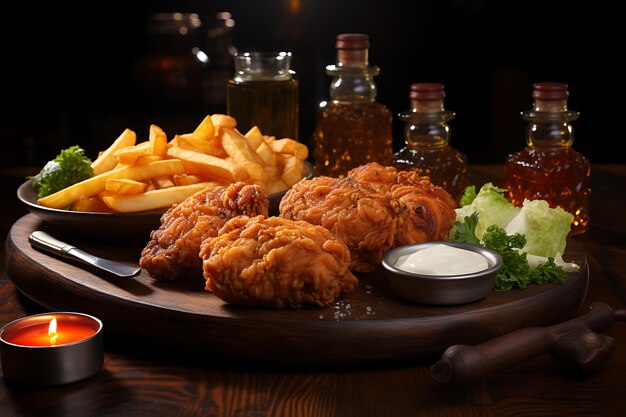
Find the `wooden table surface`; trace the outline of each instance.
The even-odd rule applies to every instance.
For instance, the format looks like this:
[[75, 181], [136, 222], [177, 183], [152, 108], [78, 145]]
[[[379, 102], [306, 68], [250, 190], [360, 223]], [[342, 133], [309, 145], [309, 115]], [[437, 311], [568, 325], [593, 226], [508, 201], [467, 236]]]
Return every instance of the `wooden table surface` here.
[[[626, 408], [626, 323], [617, 321], [602, 335], [614, 337], [616, 351], [608, 363], [591, 375], [580, 375], [569, 366], [557, 361], [548, 353], [496, 372], [482, 382], [469, 386], [461, 387], [438, 383], [431, 377], [430, 368], [436, 360], [424, 360], [387, 364], [317, 367], [293, 365], [276, 366], [227, 360], [216, 356], [188, 355], [156, 348], [148, 350], [135, 348], [123, 340], [105, 339], [105, 359], [103, 371], [88, 380], [61, 387], [40, 388], [20, 387], [0, 378], [0, 416], [218, 416], [241, 417], [282, 416], [395, 416], [623, 416]], [[584, 249], [590, 271], [589, 288], [578, 316], [586, 313], [593, 302], [603, 302], [618, 310], [626, 307], [626, 165], [597, 165], [592, 167], [591, 228], [586, 234], [575, 237]], [[17, 318], [46, 311], [19, 293], [4, 272], [5, 259], [4, 251], [0, 260], [0, 327]], [[16, 199], [15, 192], [24, 179], [22, 171], [5, 171], [0, 179], [3, 207], [0, 213], [0, 231], [4, 240], [13, 223], [27, 212]], [[501, 186], [502, 166], [482, 165], [470, 167], [470, 182], [479, 185], [489, 180]]]

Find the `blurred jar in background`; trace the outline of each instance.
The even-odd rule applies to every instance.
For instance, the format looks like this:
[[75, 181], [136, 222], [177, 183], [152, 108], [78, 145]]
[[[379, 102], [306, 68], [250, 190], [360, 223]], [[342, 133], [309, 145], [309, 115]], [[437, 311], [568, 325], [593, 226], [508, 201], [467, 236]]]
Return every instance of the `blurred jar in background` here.
[[234, 57], [237, 52], [233, 38], [235, 25], [235, 21], [232, 17], [231, 13], [224, 11], [214, 15], [212, 19], [208, 19], [207, 23], [208, 29], [205, 31], [206, 35], [206, 50], [209, 65], [206, 89], [204, 90], [206, 103], [208, 107], [209, 113], [226, 113], [226, 97], [227, 83], [234, 71]]
[[146, 27], [146, 44], [143, 54], [137, 58], [134, 68], [134, 74], [137, 83], [141, 88], [150, 105], [158, 104], [177, 111], [186, 110], [201, 111], [204, 104], [203, 90], [205, 92], [208, 64], [208, 57], [201, 47], [201, 31], [202, 23], [198, 15], [194, 13], [156, 13], [149, 16]]
[[290, 138], [298, 140], [299, 134], [299, 84], [291, 67], [292, 54], [288, 52], [275, 52], [256, 51], [239, 53], [234, 57], [235, 72], [233, 78], [227, 82], [227, 114], [237, 119], [237, 128], [244, 134], [252, 127], [257, 126], [264, 135], [273, 136], [277, 138]]

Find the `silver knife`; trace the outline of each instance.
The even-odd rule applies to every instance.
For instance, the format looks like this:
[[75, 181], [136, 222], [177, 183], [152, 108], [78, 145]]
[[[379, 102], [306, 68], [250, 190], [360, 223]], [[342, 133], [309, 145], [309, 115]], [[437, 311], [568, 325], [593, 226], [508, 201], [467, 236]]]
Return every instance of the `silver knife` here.
[[35, 231], [30, 234], [29, 239], [31, 246], [62, 257], [66, 259], [72, 259], [77, 260], [86, 264], [94, 266], [110, 273], [122, 277], [132, 277], [140, 273], [141, 268], [137, 267], [131, 267], [127, 265], [98, 257], [88, 253], [74, 246], [59, 240], [42, 231]]

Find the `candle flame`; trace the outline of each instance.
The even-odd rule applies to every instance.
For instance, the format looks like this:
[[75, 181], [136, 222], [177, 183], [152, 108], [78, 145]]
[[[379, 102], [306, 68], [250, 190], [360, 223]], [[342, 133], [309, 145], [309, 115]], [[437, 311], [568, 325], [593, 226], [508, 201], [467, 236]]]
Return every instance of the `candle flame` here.
[[50, 322], [49, 326], [48, 335], [51, 337], [56, 337], [57, 335], [57, 322], [56, 318], [53, 318]]

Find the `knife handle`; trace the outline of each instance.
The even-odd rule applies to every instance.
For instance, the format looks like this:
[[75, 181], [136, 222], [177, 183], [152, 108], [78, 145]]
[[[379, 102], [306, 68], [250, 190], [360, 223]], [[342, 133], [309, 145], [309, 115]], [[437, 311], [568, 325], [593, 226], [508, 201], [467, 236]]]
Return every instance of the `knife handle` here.
[[444, 352], [440, 361], [431, 366], [431, 375], [437, 382], [466, 385], [479, 383], [490, 374], [544, 353], [551, 353], [555, 359], [574, 366], [583, 373], [591, 373], [596, 371], [611, 358], [615, 350], [613, 338], [596, 333], [609, 329], [616, 320], [626, 321], [626, 312], [622, 310], [614, 310], [605, 303], [594, 302], [591, 306], [589, 312], [582, 316], [548, 327], [536, 327], [524, 328], [496, 338], [475, 346], [463, 345], [453, 345]]
[[29, 241], [31, 245], [35, 247], [52, 253], [57, 254], [65, 258], [70, 258], [69, 251], [75, 248], [74, 246], [66, 243], [57, 239], [42, 231], [33, 231], [29, 236]]

